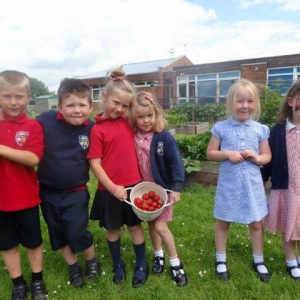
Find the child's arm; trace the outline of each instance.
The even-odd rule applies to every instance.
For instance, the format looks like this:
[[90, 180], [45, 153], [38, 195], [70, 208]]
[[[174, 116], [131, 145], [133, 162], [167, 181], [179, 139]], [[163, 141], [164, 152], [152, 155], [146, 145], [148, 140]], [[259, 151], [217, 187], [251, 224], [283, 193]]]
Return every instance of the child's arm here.
[[259, 149], [259, 155], [255, 155], [252, 150], [245, 150], [241, 153], [245, 159], [249, 160], [259, 165], [264, 165], [270, 162], [272, 157], [271, 154], [271, 152], [268, 140], [262, 140], [264, 141], [260, 142]]
[[90, 159], [90, 163], [91, 169], [94, 174], [96, 177], [106, 189], [112, 193], [115, 197], [121, 201], [123, 201], [127, 199], [127, 192], [123, 186], [119, 186], [112, 182], [110, 178], [107, 175], [104, 169], [102, 168], [101, 163], [101, 158], [97, 158], [93, 159]]
[[212, 136], [207, 149], [207, 156], [210, 160], [217, 161], [229, 160], [233, 163], [239, 163], [243, 161], [244, 161], [244, 157], [238, 152], [236, 151], [223, 151], [219, 150], [220, 144], [220, 140], [216, 137], [213, 134]]
[[15, 149], [2, 145], [0, 145], [0, 156], [2, 157], [18, 163], [32, 167], [36, 166], [39, 162], [40, 161], [39, 157], [34, 154], [33, 152], [24, 150], [19, 150]]

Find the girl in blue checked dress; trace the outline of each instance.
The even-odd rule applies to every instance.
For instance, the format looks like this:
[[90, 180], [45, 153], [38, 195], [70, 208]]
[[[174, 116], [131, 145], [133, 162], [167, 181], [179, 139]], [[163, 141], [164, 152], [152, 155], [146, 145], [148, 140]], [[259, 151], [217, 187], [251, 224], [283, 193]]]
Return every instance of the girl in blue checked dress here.
[[217, 122], [213, 127], [211, 131], [212, 135], [207, 151], [208, 158], [215, 161], [221, 161], [220, 171], [217, 188], [215, 201], [214, 216], [217, 219], [215, 229], [216, 259], [216, 274], [219, 280], [229, 280], [229, 274], [226, 258], [226, 248], [228, 233], [231, 222], [247, 224], [249, 228], [249, 232], [253, 250], [253, 267], [259, 278], [263, 282], [268, 282], [271, 276], [264, 262], [263, 251], [263, 229], [261, 219], [266, 216], [268, 212], [266, 198], [262, 178], [260, 172], [260, 166], [270, 162], [271, 158], [271, 153], [268, 141], [269, 133], [268, 127], [255, 121], [259, 116], [260, 111], [259, 92], [256, 86], [252, 82], [242, 79], [233, 84], [229, 90], [227, 100], [227, 112], [231, 117], [224, 121]]

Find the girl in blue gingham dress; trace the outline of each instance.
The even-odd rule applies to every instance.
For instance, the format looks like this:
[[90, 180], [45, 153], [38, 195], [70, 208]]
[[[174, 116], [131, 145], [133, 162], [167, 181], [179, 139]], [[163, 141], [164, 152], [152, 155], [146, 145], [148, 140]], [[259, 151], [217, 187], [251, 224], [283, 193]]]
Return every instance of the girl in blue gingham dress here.
[[211, 130], [212, 137], [207, 150], [208, 158], [215, 161], [221, 161], [220, 171], [215, 200], [214, 217], [217, 219], [215, 229], [216, 259], [216, 271], [217, 277], [221, 280], [229, 280], [229, 272], [227, 268], [226, 253], [226, 248], [228, 233], [231, 222], [247, 224], [249, 228], [249, 232], [253, 250], [253, 267], [259, 278], [263, 282], [268, 282], [271, 276], [264, 262], [263, 253], [263, 231], [261, 219], [268, 214], [267, 203], [263, 183], [260, 171], [260, 166], [269, 162], [271, 158], [271, 151], [268, 143], [269, 131], [268, 127], [254, 120], [258, 118], [260, 111], [259, 92], [256, 86], [252, 82], [242, 79], [232, 85], [228, 93], [227, 102], [227, 110], [231, 117], [227, 120], [216, 123]]

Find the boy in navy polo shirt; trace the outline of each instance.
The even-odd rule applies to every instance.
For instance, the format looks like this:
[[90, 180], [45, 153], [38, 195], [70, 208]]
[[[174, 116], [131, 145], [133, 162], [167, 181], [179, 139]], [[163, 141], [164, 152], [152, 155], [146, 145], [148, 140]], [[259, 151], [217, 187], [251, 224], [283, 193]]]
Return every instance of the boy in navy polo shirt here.
[[40, 202], [38, 190], [38, 186], [36, 174], [34, 168], [39, 162], [42, 156], [43, 148], [43, 135], [41, 126], [37, 121], [29, 119], [26, 114], [26, 108], [31, 96], [29, 80], [27, 76], [21, 72], [8, 70], [0, 73], [0, 104], [2, 111], [2, 115], [0, 121], [0, 168], [1, 172], [0, 189], [0, 251], [2, 251], [4, 262], [14, 285], [11, 298], [13, 300], [22, 300], [27, 298], [28, 288], [27, 284], [22, 274], [20, 253], [18, 245], [21, 244], [26, 248], [29, 261], [32, 272], [32, 280], [31, 287], [32, 299], [46, 299], [47, 292], [43, 278], [42, 265], [43, 261], [41, 227], [40, 228], [39, 206]]
[[96, 255], [91, 232], [87, 230], [88, 222], [88, 205], [90, 196], [87, 187], [90, 166], [86, 157], [89, 147], [89, 136], [93, 123], [88, 119], [92, 109], [92, 103], [91, 92], [88, 86], [78, 79], [66, 79], [60, 85], [58, 92], [58, 112], [52, 110], [41, 113], [37, 118], [43, 127], [45, 142], [44, 156], [38, 167], [38, 178], [40, 185], [40, 195], [42, 202], [41, 206], [44, 218], [47, 224], [52, 248], [54, 251], [60, 250], [68, 266], [70, 283], [75, 287], [81, 287], [84, 283], [83, 273], [77, 259], [77, 254], [81, 252], [86, 262], [86, 269], [85, 273], [88, 280], [95, 281], [101, 271], [100, 263]]

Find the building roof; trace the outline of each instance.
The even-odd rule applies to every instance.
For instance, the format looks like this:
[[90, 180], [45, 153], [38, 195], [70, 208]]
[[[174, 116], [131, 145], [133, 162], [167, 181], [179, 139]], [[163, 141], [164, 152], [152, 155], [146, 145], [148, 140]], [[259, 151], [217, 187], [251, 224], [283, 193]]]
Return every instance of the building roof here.
[[37, 99], [44, 99], [57, 98], [57, 95], [51, 94], [49, 95], [42, 95], [34, 98]]
[[[158, 72], [160, 68], [165, 68], [167, 67], [179, 59], [183, 57], [184, 56], [178, 56], [180, 57], [158, 60], [143, 62], [129, 64], [125, 64], [122, 66], [124, 71], [125, 71], [126, 75], [141, 74], [149, 73]], [[110, 69], [106, 69], [108, 70], [105, 70], [94, 73], [88, 75], [80, 76], [77, 78], [82, 79], [99, 78], [106, 77], [107, 73]]]

